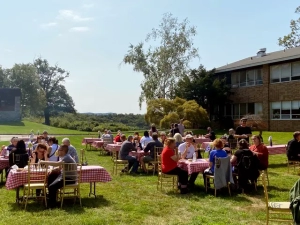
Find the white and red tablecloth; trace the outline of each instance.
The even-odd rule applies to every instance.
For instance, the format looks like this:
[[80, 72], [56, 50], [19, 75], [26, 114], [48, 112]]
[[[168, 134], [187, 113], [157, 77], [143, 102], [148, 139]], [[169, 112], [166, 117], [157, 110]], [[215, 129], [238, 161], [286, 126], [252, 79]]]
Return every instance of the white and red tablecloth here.
[[116, 151], [120, 151], [121, 147], [121, 144], [107, 144], [106, 146], [106, 150], [109, 151], [114, 151], [112, 150]]
[[[107, 182], [111, 181], [111, 179], [110, 175], [106, 170], [106, 169], [100, 166], [82, 166], [81, 177], [81, 183], [105, 182]], [[25, 170], [20, 172], [14, 171], [10, 171], [7, 178], [6, 182], [6, 186], [7, 190], [14, 189], [27, 183], [28, 175], [27, 177], [28, 171]], [[43, 171], [40, 172], [43, 173]]]
[[94, 141], [102, 141], [102, 139], [100, 138], [83, 138], [82, 143], [82, 145], [92, 144]]
[[212, 146], [213, 142], [203, 142], [201, 146], [201, 148], [206, 149], [207, 149], [208, 146]]
[[93, 146], [95, 148], [99, 148], [103, 147], [104, 143], [104, 141], [100, 140], [102, 141], [95, 141], [90, 145]]
[[209, 162], [207, 160], [203, 159], [197, 159], [197, 161], [196, 162], [192, 162], [187, 160], [181, 160], [178, 162], [178, 166], [182, 168], [187, 171], [189, 175], [193, 173], [203, 173], [205, 169], [207, 169], [209, 166]]
[[277, 154], [282, 154], [286, 153], [286, 145], [275, 145], [271, 146], [266, 146], [268, 150], [270, 155]]
[[195, 142], [195, 143], [200, 144], [202, 144], [204, 142], [208, 142], [212, 141], [208, 138], [194, 138]]
[[1, 156], [0, 161], [0, 170], [2, 170], [9, 167], [9, 159], [7, 158], [2, 158]]

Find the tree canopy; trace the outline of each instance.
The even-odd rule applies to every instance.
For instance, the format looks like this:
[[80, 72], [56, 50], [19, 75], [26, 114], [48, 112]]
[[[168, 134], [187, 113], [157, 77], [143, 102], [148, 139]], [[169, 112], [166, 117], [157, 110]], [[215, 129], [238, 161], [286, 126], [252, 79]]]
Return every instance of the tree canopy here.
[[[134, 72], [135, 71], [143, 73], [144, 79], [141, 84], [141, 88], [142, 90], [139, 99], [139, 104], [141, 108], [142, 102], [154, 99], [161, 98], [171, 99], [175, 97], [175, 89], [178, 79], [184, 76], [187, 72], [189, 68], [189, 64], [193, 59], [198, 57], [198, 49], [193, 46], [193, 38], [196, 34], [196, 28], [193, 26], [189, 26], [189, 21], [186, 19], [181, 22], [171, 14], [168, 13], [164, 15], [159, 28], [154, 28], [146, 37], [145, 41], [141, 42], [136, 45], [131, 44], [127, 53], [123, 59], [123, 63], [133, 65]], [[159, 42], [159, 46], [154, 47], [149, 44]], [[148, 49], [144, 49], [147, 42], [148, 44]]]
[[[293, 18], [290, 22], [290, 26], [291, 32], [288, 34], [278, 39], [278, 44], [286, 49], [292, 48], [300, 46], [300, 16], [299, 18], [295, 20]], [[300, 14], [300, 6], [298, 6], [295, 11], [296, 14]]]
[[201, 107], [197, 102], [193, 100], [187, 101], [183, 99], [176, 97], [175, 99], [171, 100], [166, 99], [162, 98], [150, 100], [147, 105], [147, 112], [145, 116], [145, 120], [149, 123], [154, 123], [158, 125], [162, 128], [169, 128], [171, 123], [179, 123], [179, 119], [184, 119], [184, 123], [187, 128], [197, 128], [207, 126], [208, 122], [209, 123], [207, 111]]

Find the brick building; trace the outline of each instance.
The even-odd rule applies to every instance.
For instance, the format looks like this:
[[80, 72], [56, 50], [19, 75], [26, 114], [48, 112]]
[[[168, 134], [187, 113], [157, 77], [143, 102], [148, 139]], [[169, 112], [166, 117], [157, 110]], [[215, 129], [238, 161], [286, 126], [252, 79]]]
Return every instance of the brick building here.
[[248, 114], [253, 114], [260, 115], [266, 123], [268, 131], [291, 131], [300, 130], [300, 47], [295, 48], [269, 53], [267, 53], [265, 48], [259, 50], [256, 56], [251, 57], [220, 67], [216, 69], [216, 75], [221, 78], [226, 77], [227, 82], [231, 85], [233, 94], [231, 97], [232, 103], [225, 106], [218, 110], [226, 116], [231, 116], [234, 120]]
[[0, 122], [17, 122], [21, 121], [21, 109], [20, 105], [21, 91], [20, 89], [0, 88]]

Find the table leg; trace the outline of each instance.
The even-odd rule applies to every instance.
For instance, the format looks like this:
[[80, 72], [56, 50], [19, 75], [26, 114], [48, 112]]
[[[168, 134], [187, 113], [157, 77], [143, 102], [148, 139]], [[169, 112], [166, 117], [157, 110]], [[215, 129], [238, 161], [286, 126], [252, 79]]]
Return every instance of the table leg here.
[[95, 198], [98, 197], [104, 197], [102, 195], [98, 195], [97, 197], [96, 192], [96, 182], [90, 182], [90, 189], [89, 198], [92, 194]]
[[20, 189], [18, 186], [16, 189], [16, 203], [20, 204], [18, 203], [20, 203], [20, 198], [19, 193]]

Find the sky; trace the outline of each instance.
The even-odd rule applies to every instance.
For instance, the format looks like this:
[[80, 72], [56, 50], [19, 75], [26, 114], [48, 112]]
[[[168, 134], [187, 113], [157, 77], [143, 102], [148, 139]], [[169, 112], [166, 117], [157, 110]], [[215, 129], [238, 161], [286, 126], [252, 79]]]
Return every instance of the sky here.
[[12, 0], [8, 1], [0, 0], [1, 9], [0, 18], [0, 26], [2, 31], [0, 37], [0, 65], [5, 68], [11, 67], [16, 63], [31, 63], [35, 59], [40, 56], [48, 60], [51, 65], [57, 64], [62, 68], [70, 72], [70, 76], [65, 83], [67, 90], [74, 100], [76, 111], [81, 112], [108, 113], [106, 112], [139, 114], [147, 112], [145, 103], [140, 110], [138, 100], [141, 91], [140, 84], [143, 79], [143, 75], [133, 71], [133, 66], [120, 64], [130, 44], [137, 44], [145, 39], [146, 35], [159, 25], [164, 13], [171, 13], [181, 21], [186, 18], [197, 28], [197, 35], [194, 39], [194, 44], [198, 49], [201, 60], [195, 60], [190, 64], [190, 68], [197, 68], [201, 63], [208, 69], [216, 68], [256, 54], [257, 50], [261, 48], [267, 48], [267, 53], [283, 49], [278, 44], [278, 38], [288, 34], [290, 30], [289, 25], [290, 20], [298, 17], [294, 12], [300, 1], [292, 0], [287, 1], [277, 0], [190, 0], [186, 1], [178, 0], [53, 0]]

